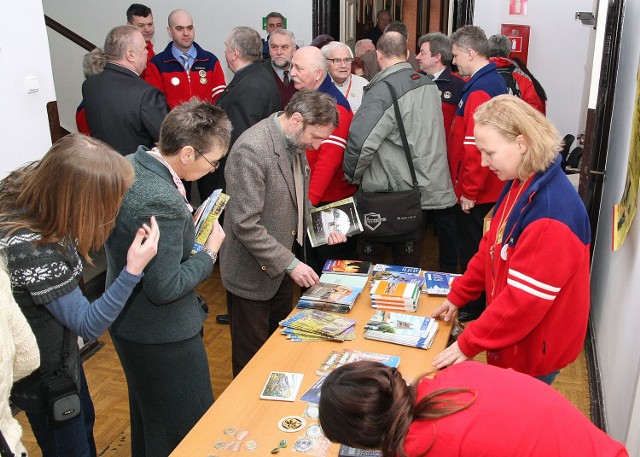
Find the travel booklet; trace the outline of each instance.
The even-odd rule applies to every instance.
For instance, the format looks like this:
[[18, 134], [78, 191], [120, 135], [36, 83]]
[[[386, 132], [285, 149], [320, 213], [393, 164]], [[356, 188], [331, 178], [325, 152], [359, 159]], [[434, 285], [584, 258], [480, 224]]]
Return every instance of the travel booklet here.
[[196, 235], [194, 246], [191, 253], [192, 255], [203, 250], [205, 243], [212, 231], [214, 222], [218, 220], [230, 197], [223, 193], [221, 189], [217, 189], [199, 206], [194, 216], [195, 231]]
[[391, 367], [398, 367], [400, 362], [400, 357], [393, 355], [362, 351], [351, 349], [345, 349], [341, 351], [332, 351], [316, 371], [316, 374], [320, 376], [326, 376], [338, 367], [361, 360], [376, 361]]
[[[320, 310], [310, 309], [304, 309], [281, 321], [279, 325], [283, 327], [283, 333], [290, 339], [296, 340], [295, 337], [299, 334], [302, 338], [307, 337], [311, 337], [315, 339], [326, 339], [340, 341], [350, 340], [355, 339], [355, 333], [354, 329], [356, 321]], [[295, 338], [289, 338], [290, 335]]]
[[434, 319], [429, 317], [406, 314], [394, 312], [376, 311], [365, 326], [364, 338], [425, 349], [428, 349], [431, 345], [438, 329], [438, 322]]
[[322, 245], [327, 244], [329, 234], [334, 231], [339, 231], [347, 236], [351, 236], [363, 232], [362, 225], [358, 215], [353, 197], [352, 197], [328, 204], [310, 211], [307, 227], [308, 234], [312, 247], [316, 247]]
[[414, 283], [381, 279], [374, 282], [371, 287], [370, 292], [371, 303], [373, 308], [377, 308], [403, 310], [411, 312], [417, 311], [420, 292], [420, 288], [418, 284]]
[[376, 264], [373, 268], [373, 272], [385, 271], [401, 273], [407, 273], [411, 274], [420, 275], [421, 273], [421, 269], [416, 267], [400, 266], [396, 265]]
[[327, 283], [321, 282], [305, 291], [300, 298], [297, 307], [303, 309], [318, 309], [343, 313], [350, 311], [357, 298], [362, 291], [362, 287], [351, 287], [343, 285]]
[[298, 392], [304, 375], [299, 373], [279, 372], [271, 372], [260, 395], [260, 398], [270, 400], [295, 401]]
[[460, 274], [430, 271], [424, 271], [424, 275], [426, 282], [426, 292], [430, 295], [438, 295], [445, 296], [449, 293], [452, 282], [456, 277], [461, 276]]
[[413, 283], [417, 285], [421, 292], [426, 292], [425, 283], [425, 276], [418, 274], [405, 273], [401, 272], [387, 271], [378, 271], [373, 273], [371, 280], [373, 286], [376, 281], [383, 280], [399, 282], [404, 282]]
[[350, 275], [359, 275], [368, 277], [372, 269], [372, 263], [368, 261], [358, 260], [338, 260], [328, 259], [322, 269], [322, 273], [328, 273]]

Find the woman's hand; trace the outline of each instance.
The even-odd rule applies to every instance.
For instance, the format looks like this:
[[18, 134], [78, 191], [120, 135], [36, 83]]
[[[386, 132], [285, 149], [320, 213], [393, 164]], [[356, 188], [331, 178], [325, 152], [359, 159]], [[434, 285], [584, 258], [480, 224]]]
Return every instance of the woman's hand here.
[[461, 352], [457, 341], [443, 351], [434, 358], [433, 365], [434, 366], [439, 369], [464, 361], [469, 359]]
[[158, 244], [160, 233], [156, 218], [152, 216], [150, 222], [151, 225], [144, 224], [139, 228], [131, 245], [128, 251], [127, 256], [126, 270], [130, 273], [136, 275], [140, 275], [149, 262], [157, 253]]
[[431, 317], [436, 318], [440, 317], [445, 312], [444, 321], [446, 322], [450, 321], [457, 307], [446, 298], [443, 303], [432, 313]]
[[212, 231], [205, 243], [205, 247], [210, 249], [216, 253], [218, 253], [221, 245], [225, 238], [225, 234], [222, 227], [217, 220], [214, 223]]

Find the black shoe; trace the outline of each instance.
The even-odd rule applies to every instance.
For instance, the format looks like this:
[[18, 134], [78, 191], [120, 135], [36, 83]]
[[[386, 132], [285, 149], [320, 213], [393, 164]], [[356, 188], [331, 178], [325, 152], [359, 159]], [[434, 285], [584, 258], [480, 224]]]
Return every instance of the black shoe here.
[[216, 322], [220, 324], [229, 324], [229, 315], [227, 314], [216, 315]]
[[474, 320], [475, 320], [480, 317], [480, 313], [472, 313], [464, 311], [459, 311], [458, 314], [458, 321], [461, 322], [468, 322]]

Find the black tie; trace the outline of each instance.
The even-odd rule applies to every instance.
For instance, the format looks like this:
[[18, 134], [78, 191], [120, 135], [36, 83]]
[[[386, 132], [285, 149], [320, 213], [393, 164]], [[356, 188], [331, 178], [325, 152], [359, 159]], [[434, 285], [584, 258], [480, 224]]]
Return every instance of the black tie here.
[[284, 70], [283, 75], [283, 83], [287, 86], [289, 86], [290, 83], [289, 72], [288, 70]]

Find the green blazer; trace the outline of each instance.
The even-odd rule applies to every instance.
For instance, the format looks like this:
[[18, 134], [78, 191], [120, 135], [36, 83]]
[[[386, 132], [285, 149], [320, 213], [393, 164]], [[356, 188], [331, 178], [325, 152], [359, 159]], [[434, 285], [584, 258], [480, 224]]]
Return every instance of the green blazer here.
[[202, 252], [191, 256], [195, 235], [194, 219], [186, 206], [185, 200], [178, 191], [167, 168], [160, 162], [146, 152], [147, 148], [140, 146], [135, 154], [128, 157], [133, 166], [135, 174], [134, 183], [125, 196], [113, 230], [105, 245], [108, 266], [107, 275], [107, 287], [113, 282], [126, 263], [127, 252], [138, 228], [144, 223], [148, 223], [152, 215], [156, 217], [160, 231], [160, 237], [157, 254], [145, 268], [143, 278], [134, 290], [121, 313], [109, 329], [116, 336], [129, 341], [147, 344], [168, 343], [186, 340], [200, 332], [206, 314], [198, 302], [195, 289], [200, 282], [211, 275], [213, 268], [210, 256]]

